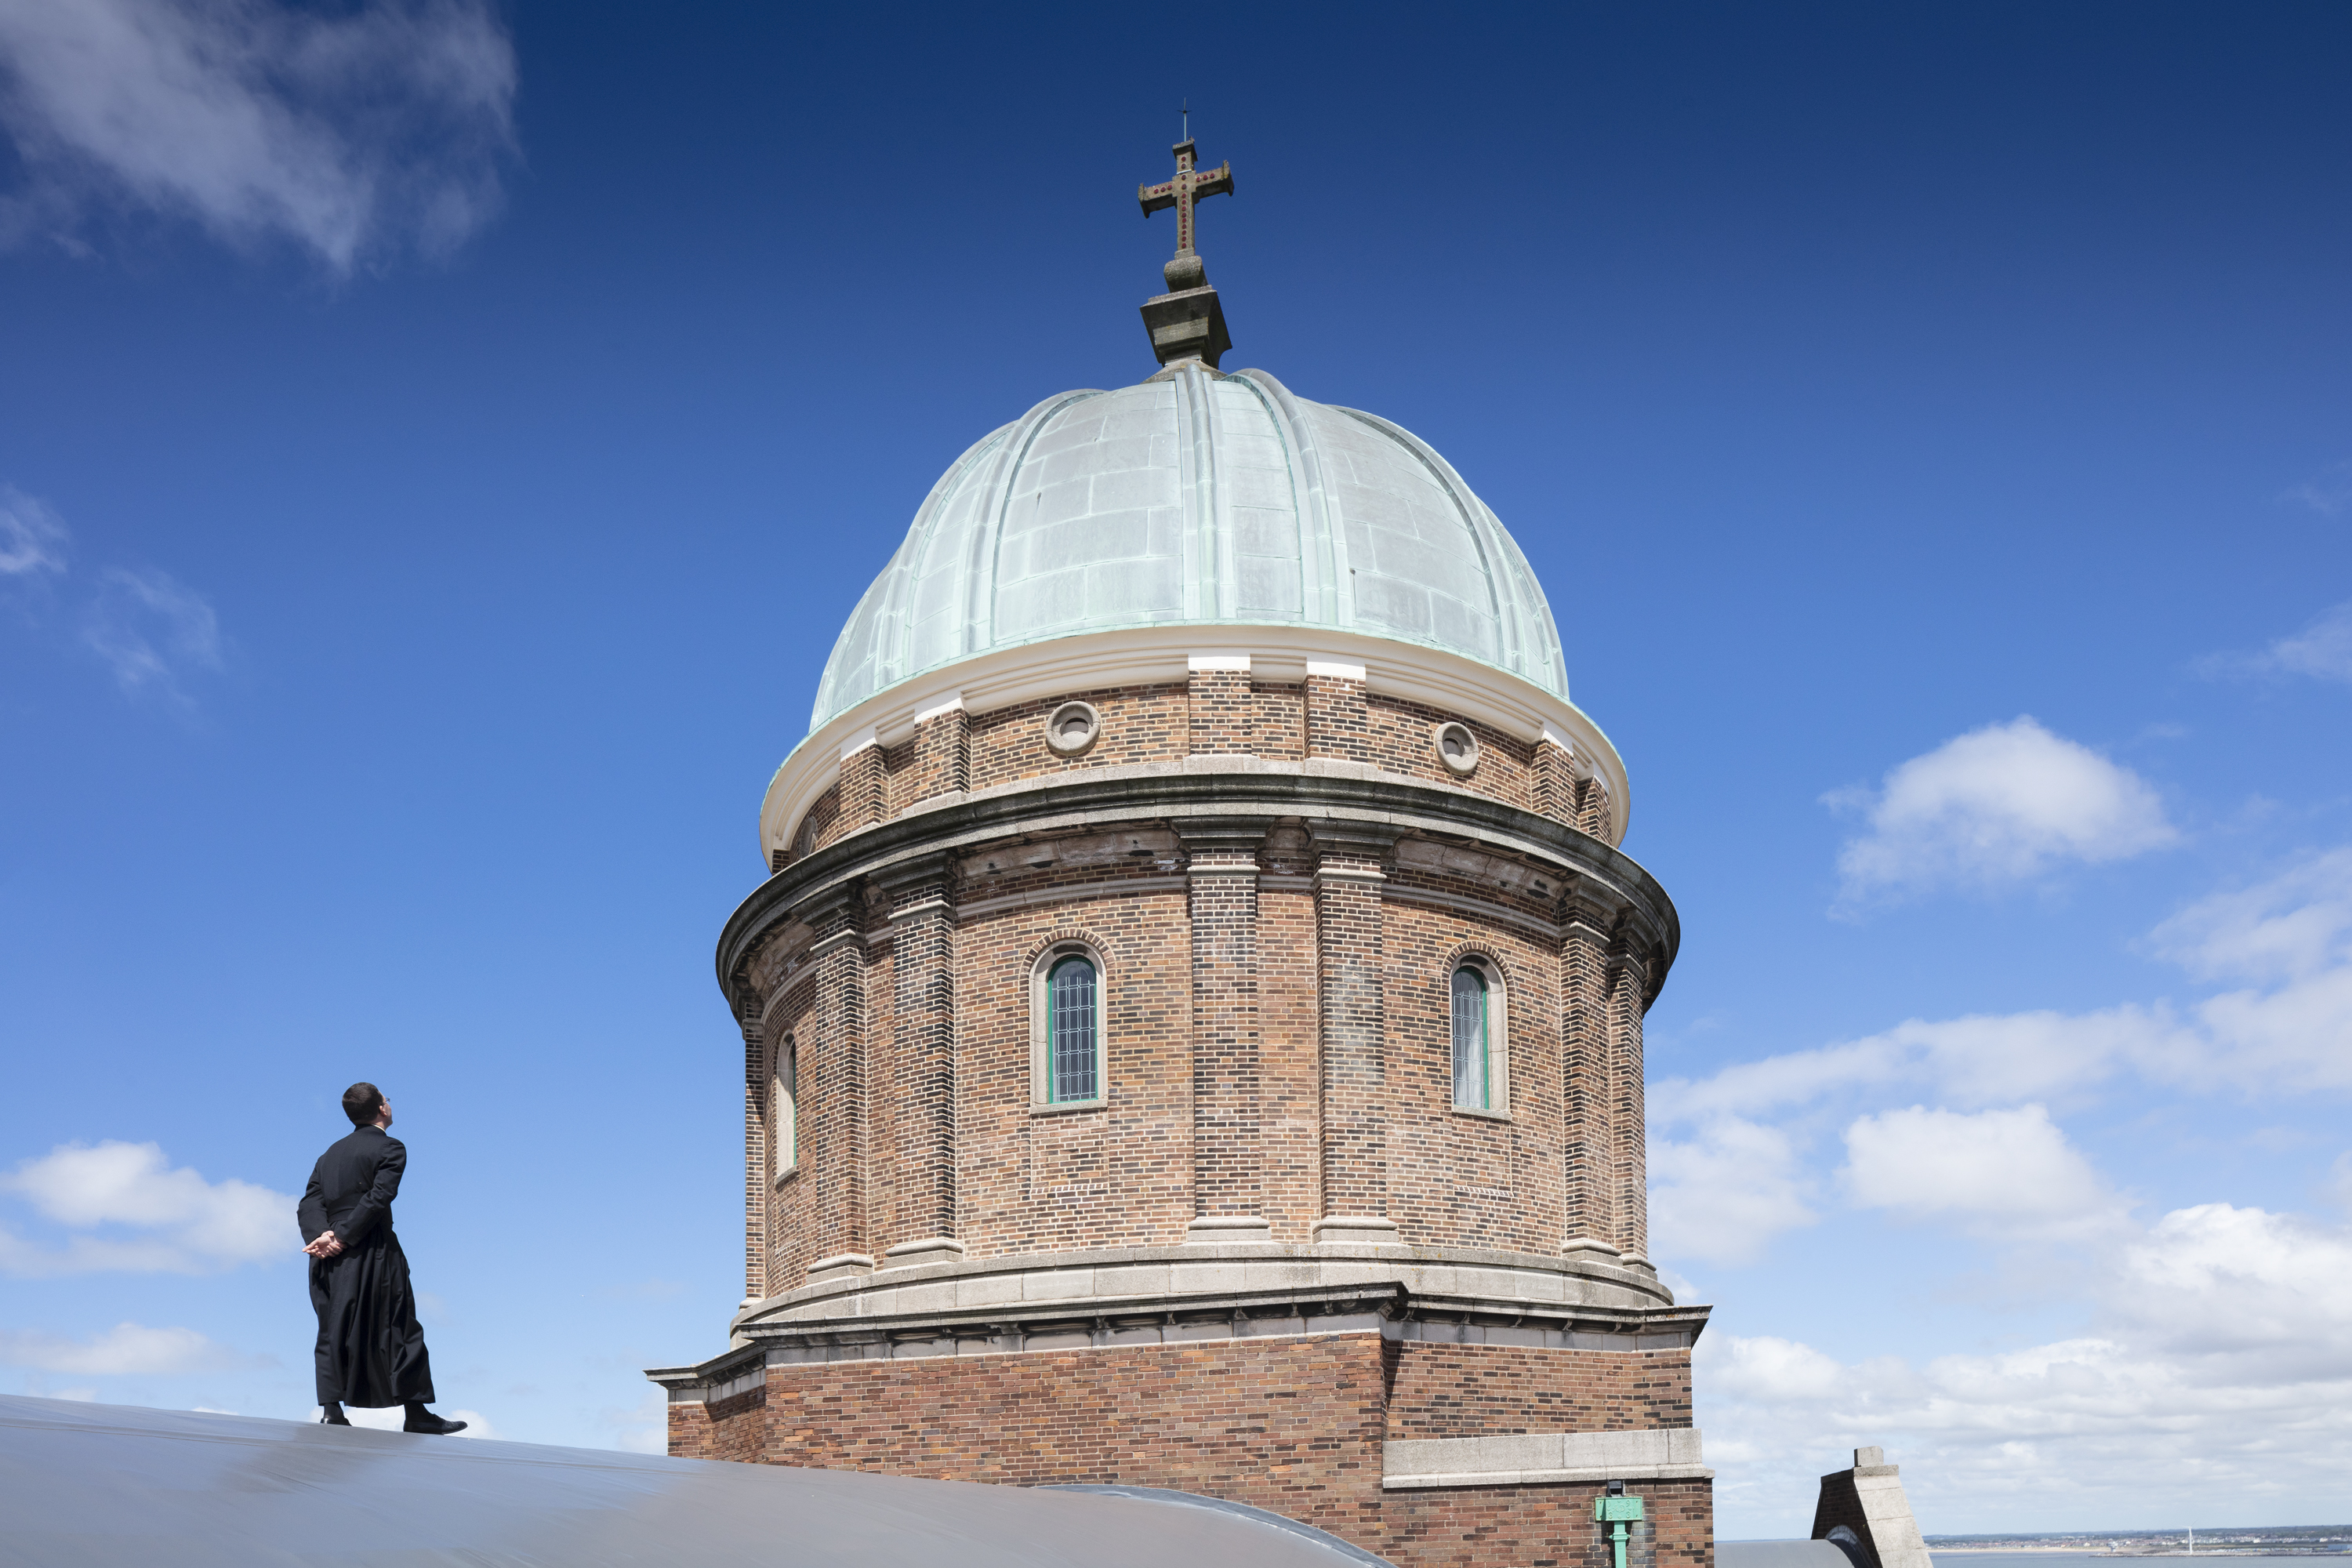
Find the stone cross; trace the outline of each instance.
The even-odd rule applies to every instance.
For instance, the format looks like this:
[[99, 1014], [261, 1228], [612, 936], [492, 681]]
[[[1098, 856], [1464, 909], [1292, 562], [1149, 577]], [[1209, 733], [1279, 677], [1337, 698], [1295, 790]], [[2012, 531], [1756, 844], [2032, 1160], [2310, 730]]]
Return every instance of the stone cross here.
[[1229, 161], [1213, 171], [1197, 171], [1194, 142], [1188, 138], [1173, 147], [1178, 170], [1172, 180], [1151, 185], [1139, 185], [1139, 198], [1144, 216], [1172, 205], [1178, 214], [1177, 256], [1195, 253], [1193, 207], [1197, 199], [1218, 194], [1232, 194], [1234, 187]]

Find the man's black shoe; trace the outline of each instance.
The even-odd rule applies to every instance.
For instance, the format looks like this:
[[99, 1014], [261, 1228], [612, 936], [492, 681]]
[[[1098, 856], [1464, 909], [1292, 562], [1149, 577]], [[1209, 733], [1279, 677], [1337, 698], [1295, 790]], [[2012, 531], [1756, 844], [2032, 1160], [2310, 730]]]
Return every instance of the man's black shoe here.
[[405, 1419], [402, 1429], [405, 1432], [428, 1435], [451, 1435], [463, 1431], [468, 1424], [463, 1421], [450, 1421], [426, 1411], [419, 1415], [412, 1415]]
[[346, 1416], [340, 1415], [322, 1415], [320, 1418], [320, 1424], [329, 1425], [351, 1426], [352, 1424]]

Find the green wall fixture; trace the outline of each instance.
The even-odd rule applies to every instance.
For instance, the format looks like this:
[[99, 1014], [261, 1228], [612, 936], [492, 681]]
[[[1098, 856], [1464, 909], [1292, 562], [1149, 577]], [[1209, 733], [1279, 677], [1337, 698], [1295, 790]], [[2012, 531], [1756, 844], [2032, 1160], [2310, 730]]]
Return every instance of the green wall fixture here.
[[1613, 1545], [1613, 1568], [1627, 1568], [1627, 1544], [1629, 1538], [1629, 1524], [1644, 1520], [1643, 1502], [1641, 1498], [1622, 1495], [1621, 1491], [1612, 1488], [1612, 1491], [1595, 1499], [1595, 1520], [1611, 1525], [1610, 1537]]

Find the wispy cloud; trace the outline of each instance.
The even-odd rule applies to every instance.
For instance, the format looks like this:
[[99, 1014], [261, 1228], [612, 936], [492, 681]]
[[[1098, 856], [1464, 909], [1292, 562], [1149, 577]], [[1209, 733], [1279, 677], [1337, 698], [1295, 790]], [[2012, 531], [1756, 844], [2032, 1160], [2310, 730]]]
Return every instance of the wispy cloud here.
[[2209, 656], [2196, 662], [2199, 672], [2210, 676], [2302, 676], [2352, 684], [2352, 600], [2323, 612], [2300, 632], [2275, 640], [2259, 653], [2226, 653]]
[[181, 697], [178, 676], [192, 668], [216, 669], [221, 666], [221, 641], [216, 614], [203, 595], [160, 571], [110, 568], [101, 574], [99, 591], [85, 613], [82, 640], [110, 666], [120, 687], [128, 693], [153, 688]]
[[2066, 861], [2095, 863], [2126, 858], [2173, 843], [2178, 837], [2155, 791], [2131, 771], [2022, 717], [1964, 734], [1890, 771], [1878, 790], [1849, 789], [1822, 797], [1834, 808], [1863, 814], [1868, 830], [1847, 842], [1840, 854], [1841, 909], [1849, 912], [1874, 900], [1946, 888], [1986, 889], [2025, 882]]
[[160, 1145], [108, 1141], [96, 1145], [68, 1144], [25, 1163], [0, 1180], [0, 1192], [18, 1196], [44, 1217], [74, 1233], [62, 1247], [37, 1244], [0, 1227], [0, 1273], [33, 1278], [104, 1271], [199, 1273], [293, 1254], [299, 1244], [292, 1196], [232, 1178], [213, 1184], [190, 1168], [171, 1166]]
[[2352, 509], [2352, 462], [2336, 465], [2317, 478], [2294, 487], [2283, 493], [2282, 500], [2307, 507], [2325, 515], [2334, 516]]
[[256, 0], [10, 0], [0, 7], [0, 117], [29, 174], [29, 186], [0, 208], [0, 239], [49, 238], [79, 249], [89, 216], [108, 207], [194, 221], [221, 241], [243, 248], [289, 239], [339, 276], [365, 261], [406, 250], [442, 255], [464, 241], [499, 208], [501, 168], [512, 154], [516, 66], [511, 42], [487, 0], [381, 0], [324, 9]]
[[81, 1375], [172, 1374], [242, 1368], [266, 1364], [268, 1359], [238, 1353], [196, 1331], [182, 1327], [151, 1328], [125, 1321], [105, 1332], [84, 1341], [36, 1331], [0, 1330], [0, 1363], [45, 1372]]
[[24, 577], [65, 570], [64, 547], [68, 534], [63, 524], [45, 503], [9, 486], [0, 486], [0, 577]]

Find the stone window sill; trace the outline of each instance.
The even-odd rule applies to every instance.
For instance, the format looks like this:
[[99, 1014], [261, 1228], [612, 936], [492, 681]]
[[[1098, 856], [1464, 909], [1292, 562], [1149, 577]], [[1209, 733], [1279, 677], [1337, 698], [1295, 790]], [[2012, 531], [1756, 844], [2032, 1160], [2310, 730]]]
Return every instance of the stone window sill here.
[[1031, 1115], [1049, 1115], [1101, 1110], [1107, 1108], [1107, 1099], [1098, 1098], [1084, 1101], [1045, 1102], [1033, 1101], [1029, 1108]]
[[800, 1173], [800, 1166], [796, 1163], [776, 1173], [772, 1179], [772, 1189], [780, 1190]]
[[1495, 1110], [1466, 1107], [1456, 1105], [1450, 1108], [1454, 1114], [1500, 1122], [1510, 1122], [1515, 1119], [1507, 1109]]

